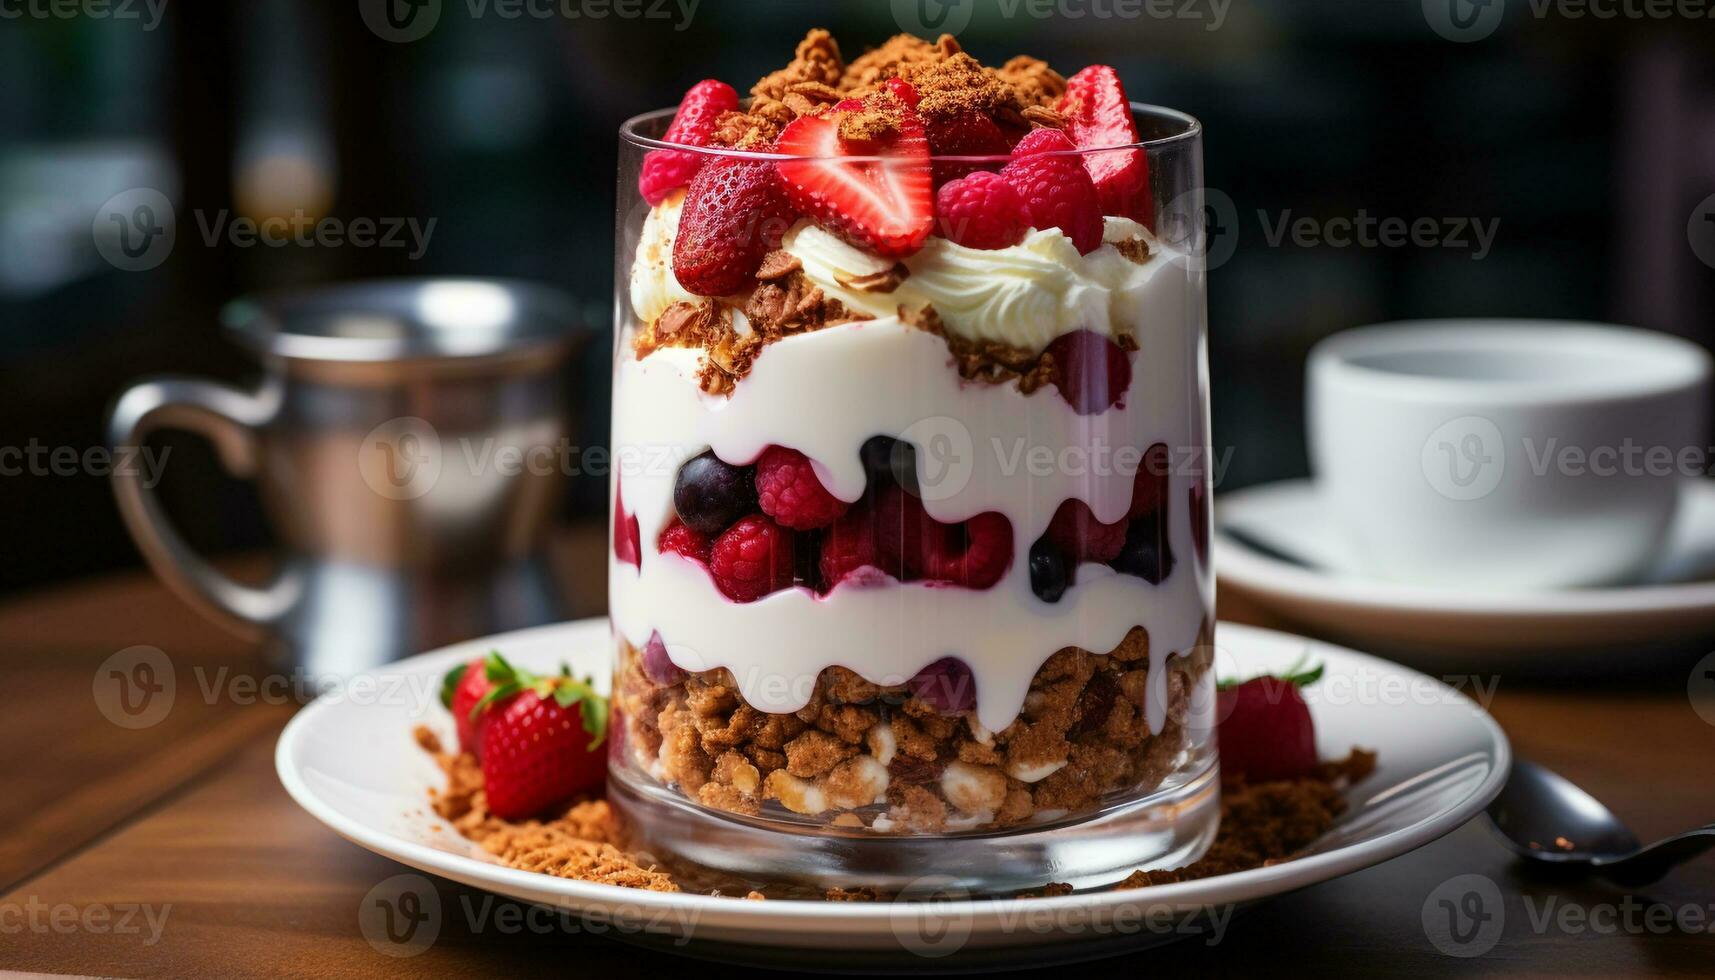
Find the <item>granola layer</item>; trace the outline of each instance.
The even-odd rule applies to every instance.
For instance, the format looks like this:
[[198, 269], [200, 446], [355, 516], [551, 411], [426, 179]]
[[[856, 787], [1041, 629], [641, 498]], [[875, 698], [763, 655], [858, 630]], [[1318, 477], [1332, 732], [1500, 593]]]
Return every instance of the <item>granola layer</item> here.
[[808, 704], [792, 714], [766, 714], [745, 703], [725, 668], [689, 675], [674, 684], [656, 684], [645, 672], [641, 653], [620, 638], [614, 705], [621, 738], [615, 763], [641, 771], [706, 806], [752, 816], [811, 818], [836, 827], [885, 833], [934, 833], [1005, 828], [1087, 812], [1114, 794], [1145, 795], [1181, 766], [1191, 742], [1186, 722], [1195, 685], [1210, 667], [1206, 646], [1166, 661], [1167, 718], [1160, 734], [1151, 734], [1146, 718], [1149, 675], [1149, 634], [1139, 626], [1106, 655], [1068, 646], [1049, 657], [1035, 674], [1020, 717], [998, 733], [984, 730], [969, 710], [949, 714], [905, 685], [879, 686], [840, 666], [821, 671]]

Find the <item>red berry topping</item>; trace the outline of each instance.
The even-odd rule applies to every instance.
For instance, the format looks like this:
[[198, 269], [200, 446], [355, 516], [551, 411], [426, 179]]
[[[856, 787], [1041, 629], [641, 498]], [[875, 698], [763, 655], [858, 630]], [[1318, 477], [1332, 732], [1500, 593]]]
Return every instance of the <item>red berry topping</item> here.
[[[1067, 80], [1067, 90], [1059, 105], [1071, 140], [1078, 148], [1123, 147], [1140, 140], [1127, 97], [1115, 69], [1105, 65], [1090, 65]], [[1126, 216], [1148, 225], [1152, 224], [1153, 208], [1149, 183], [1147, 155], [1142, 149], [1124, 149], [1083, 155], [1083, 163], [1094, 182], [1104, 214]]]
[[1209, 517], [1207, 502], [1207, 490], [1204, 482], [1200, 480], [1191, 485], [1188, 491], [1188, 511], [1192, 524], [1192, 538], [1196, 557], [1200, 560], [1206, 559], [1208, 549]]
[[972, 710], [976, 703], [976, 688], [974, 675], [966, 663], [958, 658], [948, 657], [931, 663], [911, 678], [906, 684], [914, 695], [944, 716]]
[[936, 532], [924, 535], [924, 573], [928, 578], [974, 589], [986, 589], [997, 583], [1010, 567], [1013, 554], [1012, 530], [1008, 518], [997, 512], [987, 512], [976, 516], [961, 525], [936, 525]]
[[717, 539], [712, 548], [710, 565], [716, 584], [723, 594], [737, 602], [750, 602], [793, 584], [795, 567], [793, 540], [792, 534], [765, 516], [758, 514], [740, 519]]
[[940, 234], [958, 244], [977, 249], [999, 249], [1014, 245], [1023, 239], [1029, 224], [1023, 200], [1009, 182], [998, 174], [979, 171], [943, 185], [937, 194], [936, 205]]
[[1054, 361], [1057, 390], [1078, 415], [1096, 415], [1121, 402], [1131, 382], [1131, 366], [1126, 352], [1110, 339], [1091, 331], [1080, 330], [1061, 335], [1048, 345], [1046, 352]]
[[[709, 78], [696, 84], [685, 94], [673, 119], [662, 138], [664, 142], [706, 147], [722, 113], [739, 109], [739, 99], [735, 90], [724, 82]], [[705, 159], [703, 154], [686, 151], [654, 150], [645, 155], [638, 181], [639, 192], [651, 206], [659, 204], [673, 190], [687, 184], [701, 167]]]
[[894, 77], [886, 80], [883, 84], [884, 89], [913, 110], [918, 107], [920, 97], [914, 86], [902, 78]]
[[676, 518], [663, 531], [658, 540], [658, 549], [661, 554], [675, 553], [705, 565], [708, 563], [712, 546], [712, 542], [709, 537], [689, 527]]
[[1254, 782], [1299, 778], [1313, 773], [1318, 764], [1313, 721], [1299, 689], [1321, 677], [1321, 668], [1283, 678], [1271, 677], [1256, 678], [1229, 687], [1224, 685], [1217, 695], [1218, 743], [1223, 775], [1241, 775]]
[[486, 717], [478, 713], [477, 708], [487, 694], [491, 686], [487, 678], [484, 658], [479, 658], [455, 668], [443, 679], [442, 701], [454, 718], [459, 745], [462, 750], [480, 758], [480, 735]]
[[797, 530], [809, 530], [828, 526], [847, 511], [848, 504], [833, 496], [821, 483], [810, 460], [797, 450], [779, 446], [770, 446], [757, 461], [755, 481], [759, 504], [762, 511], [783, 526]]
[[[983, 113], [972, 111], [940, 120], [928, 126], [926, 134], [934, 157], [987, 157], [1006, 158], [1013, 148], [999, 126]], [[933, 166], [934, 179], [937, 186], [974, 172], [998, 168], [1004, 158], [990, 165], [975, 161], [944, 161], [937, 159]]]
[[606, 737], [610, 703], [595, 691], [590, 680], [575, 680], [566, 668], [556, 675], [538, 676], [513, 667], [498, 654], [491, 654], [484, 666], [493, 686], [478, 709], [486, 718], [481, 733], [481, 766], [489, 811], [505, 820], [534, 818], [582, 793], [598, 790], [606, 779], [606, 754], [596, 751]]
[[1098, 195], [1089, 174], [1076, 156], [1055, 154], [1074, 150], [1072, 143], [1059, 130], [1040, 128], [1026, 135], [1012, 151], [1013, 160], [1000, 171], [1023, 197], [1032, 228], [1057, 227], [1067, 234], [1082, 255], [1102, 245], [1103, 217]]
[[1119, 556], [1126, 542], [1127, 522], [1123, 519], [1111, 524], [1104, 524], [1098, 521], [1088, 504], [1081, 500], [1069, 499], [1060, 504], [1045, 534], [1059, 552], [1075, 561], [1106, 563]]
[[[840, 122], [853, 111], [846, 101], [820, 116], [799, 116], [784, 129], [775, 145], [779, 152], [809, 159], [780, 162], [776, 165], [790, 201], [799, 211], [855, 246], [889, 258], [900, 258], [916, 252], [933, 229], [934, 218], [929, 145], [920, 120], [909, 106], [884, 91], [864, 101], [864, 108], [884, 111], [896, 121], [896, 133], [858, 145], [848, 145], [839, 135]], [[862, 162], [842, 161], [842, 156], [881, 156], [887, 159]]]
[[876, 495], [873, 516], [877, 559], [880, 569], [903, 581], [916, 580], [924, 575], [924, 540], [944, 527], [929, 517], [918, 497], [896, 485], [887, 485]]
[[721, 159], [711, 160], [691, 178], [673, 247], [673, 270], [680, 285], [695, 295], [722, 297], [754, 284], [753, 277], [766, 253], [777, 246], [793, 222], [794, 214], [782, 191], [774, 165], [767, 161]]
[[657, 631], [651, 635], [642, 653], [640, 666], [645, 676], [653, 683], [659, 686], [670, 687], [685, 679], [688, 675], [686, 671], [674, 664], [664, 642]]
[[866, 585], [879, 584], [887, 578], [887, 573], [882, 570], [874, 508], [861, 503], [833, 522], [822, 538], [819, 557], [819, 571], [824, 593], [849, 580]]
[[641, 552], [639, 523], [636, 517], [627, 513], [624, 506], [622, 488], [616, 483], [614, 503], [613, 548], [615, 555], [620, 562], [640, 567]]
[[1171, 468], [1169, 453], [1164, 443], [1155, 443], [1148, 448], [1139, 464], [1134, 480], [1133, 494], [1127, 517], [1134, 519], [1153, 513], [1160, 507], [1166, 495]]

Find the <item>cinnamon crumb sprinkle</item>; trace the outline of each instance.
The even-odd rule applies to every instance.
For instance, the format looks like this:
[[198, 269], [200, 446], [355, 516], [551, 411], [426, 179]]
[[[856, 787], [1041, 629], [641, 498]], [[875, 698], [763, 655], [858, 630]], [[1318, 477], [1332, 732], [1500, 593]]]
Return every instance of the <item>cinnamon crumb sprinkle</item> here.
[[[433, 754], [447, 781], [443, 788], [429, 791], [434, 809], [461, 834], [508, 867], [616, 886], [666, 892], [681, 891], [681, 882], [708, 885], [708, 873], [683, 869], [678, 877], [626, 848], [625, 831], [605, 799], [576, 800], [555, 817], [540, 821], [507, 822], [487, 813], [479, 763], [469, 754], [443, 752], [441, 740], [425, 725], [412, 732], [418, 745]], [[1313, 776], [1304, 779], [1250, 784], [1236, 780], [1224, 784], [1220, 831], [1203, 858], [1185, 867], [1168, 870], [1138, 870], [1111, 887], [1124, 890], [1198, 879], [1280, 864], [1300, 855], [1330, 829], [1347, 807], [1340, 791], [1374, 772], [1376, 754], [1356, 747], [1346, 759], [1325, 762]], [[827, 901], [876, 902], [889, 897], [874, 886], [830, 887], [820, 896]], [[1017, 896], [1021, 898], [1054, 897], [1073, 893], [1068, 883], [1052, 882]], [[746, 884], [740, 900], [767, 900], [763, 890]], [[706, 886], [705, 894], [740, 894]]]

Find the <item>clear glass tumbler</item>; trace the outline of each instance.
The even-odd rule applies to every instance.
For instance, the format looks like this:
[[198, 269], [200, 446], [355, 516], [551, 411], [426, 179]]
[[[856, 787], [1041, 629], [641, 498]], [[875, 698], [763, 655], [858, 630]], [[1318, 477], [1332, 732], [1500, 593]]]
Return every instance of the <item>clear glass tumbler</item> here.
[[[1209, 447], [1200, 123], [1177, 111], [1134, 104], [1140, 143], [1096, 151], [1147, 162], [1146, 204], [1106, 220], [1101, 246], [1082, 254], [1059, 229], [1032, 230], [1019, 245], [984, 252], [934, 238], [903, 260], [876, 259], [799, 216], [737, 203], [724, 228], [774, 247], [734, 294], [712, 298], [688, 291], [673, 271], [686, 190], [649, 204], [637, 182], [652, 153], [702, 174], [717, 166], [765, 180], [782, 165], [865, 166], [862, 157], [823, 161], [660, 143], [673, 110], [642, 114], [622, 126], [619, 145], [610, 606], [616, 655], [610, 796], [645, 849], [745, 879], [890, 890], [932, 875], [971, 892], [990, 893], [1060, 881], [1086, 888], [1199, 857], [1217, 829], [1219, 784], [1213, 738], [1213, 580], [1207, 557]], [[938, 158], [934, 167], [1000, 170], [1006, 158]]]

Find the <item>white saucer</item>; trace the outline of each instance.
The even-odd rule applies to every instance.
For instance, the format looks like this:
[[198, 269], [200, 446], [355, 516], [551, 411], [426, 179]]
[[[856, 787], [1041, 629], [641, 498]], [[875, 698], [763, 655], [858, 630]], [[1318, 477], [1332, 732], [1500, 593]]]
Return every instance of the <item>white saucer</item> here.
[[1220, 588], [1234, 591], [1307, 629], [1375, 649], [1407, 653], [1418, 666], [1496, 667], [1542, 663], [1542, 654], [1625, 650], [1632, 665], [1640, 652], [1677, 656], [1676, 645], [1715, 635], [1715, 580], [1697, 580], [1715, 570], [1715, 481], [1688, 482], [1671, 540], [1661, 561], [1643, 583], [1624, 587], [1517, 593], [1414, 586], [1375, 579], [1358, 572], [1344, 529], [1336, 527], [1310, 480], [1294, 480], [1236, 491], [1217, 498], [1214, 553]]
[[[277, 772], [290, 795], [313, 816], [351, 841], [411, 867], [519, 900], [545, 904], [604, 921], [608, 935], [718, 959], [852, 969], [883, 965], [938, 969], [1087, 959], [1224, 929], [1235, 907], [1367, 868], [1440, 838], [1477, 814], [1498, 793], [1510, 765], [1509, 743], [1497, 725], [1471, 701], [1442, 683], [1384, 660], [1281, 633], [1222, 623], [1217, 630], [1221, 674], [1284, 669], [1306, 653], [1326, 665], [1326, 676], [1307, 692], [1324, 757], [1342, 756], [1357, 744], [1379, 752], [1379, 769], [1347, 794], [1352, 807], [1309, 855], [1271, 867], [1149, 889], [1024, 900], [846, 903], [738, 899], [635, 891], [498, 867], [432, 814], [425, 794], [441, 780], [437, 766], [412, 742], [411, 727], [425, 721], [450, 739], [451, 721], [434, 696], [448, 667], [496, 648], [520, 664], [543, 670], [567, 659], [575, 671], [606, 676], [610, 640], [605, 620], [585, 620], [482, 639], [402, 661], [350, 683], [347, 697], [318, 699], [295, 716], [277, 743]], [[463, 907], [428, 880], [403, 876], [427, 936]]]

